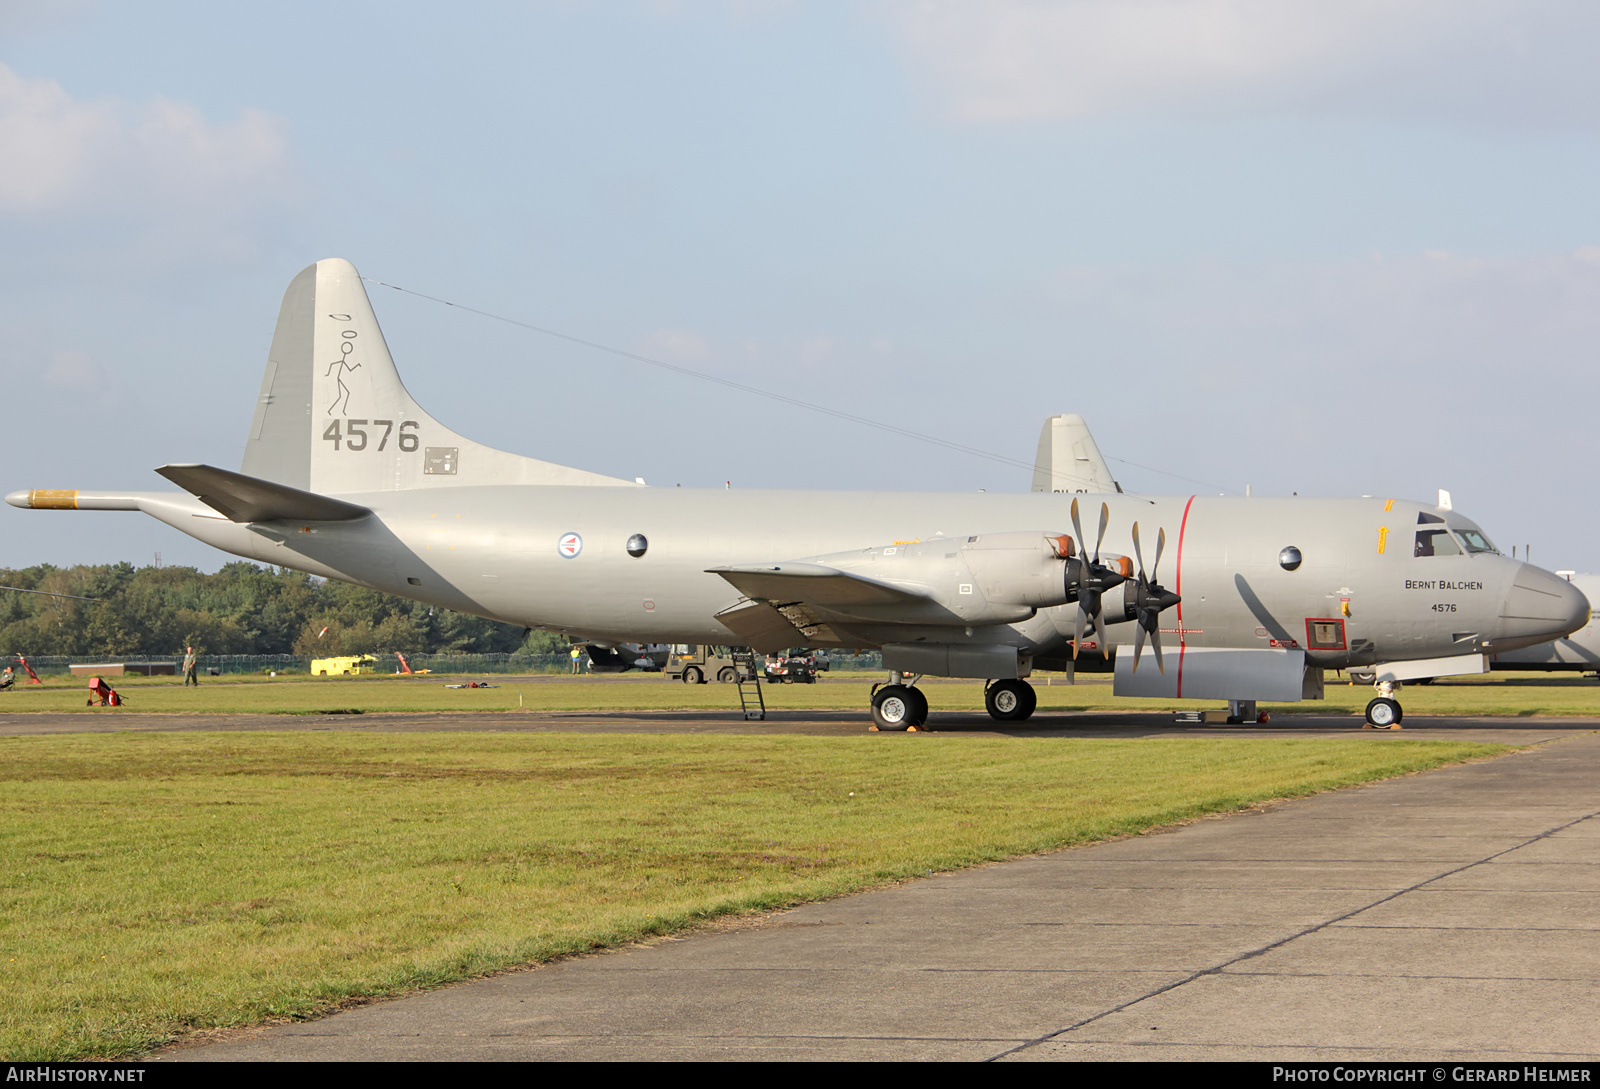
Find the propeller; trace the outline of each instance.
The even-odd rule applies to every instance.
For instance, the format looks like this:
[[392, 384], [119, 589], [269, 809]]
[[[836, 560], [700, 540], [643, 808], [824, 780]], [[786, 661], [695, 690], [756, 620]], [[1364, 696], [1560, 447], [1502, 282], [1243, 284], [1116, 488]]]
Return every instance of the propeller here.
[[1132, 525], [1132, 539], [1138, 566], [1138, 575], [1134, 587], [1132, 607], [1136, 624], [1134, 660], [1133, 671], [1137, 672], [1145, 636], [1148, 632], [1159, 671], [1165, 674], [1159, 635], [1160, 613], [1181, 601], [1178, 595], [1167, 590], [1156, 582], [1156, 574], [1165, 543], [1164, 529], [1158, 530], [1155, 560], [1147, 578], [1142, 558], [1138, 523]]
[[1080, 543], [1079, 556], [1069, 563], [1067, 574], [1067, 588], [1069, 592], [1075, 591], [1078, 605], [1072, 656], [1076, 659], [1083, 636], [1086, 623], [1092, 622], [1098, 639], [1098, 646], [1104, 654], [1108, 644], [1102, 615], [1101, 598], [1105, 592], [1126, 581], [1126, 576], [1100, 563], [1100, 548], [1109, 520], [1109, 507], [1103, 502], [1097, 539], [1092, 559], [1085, 555], [1087, 550], [1081, 547], [1084, 540], [1078, 509], [1078, 500], [1074, 498], [1071, 505], [1071, 515], [1076, 539]]

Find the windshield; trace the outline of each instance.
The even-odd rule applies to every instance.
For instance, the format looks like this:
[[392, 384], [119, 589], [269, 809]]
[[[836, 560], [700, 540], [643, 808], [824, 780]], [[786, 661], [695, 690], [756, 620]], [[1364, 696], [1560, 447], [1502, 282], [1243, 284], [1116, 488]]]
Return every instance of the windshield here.
[[1420, 557], [1455, 555], [1460, 554], [1460, 550], [1448, 531], [1441, 529], [1417, 531], [1413, 556]]
[[1456, 532], [1468, 553], [1486, 552], [1491, 553], [1499, 552], [1488, 540], [1481, 531], [1473, 528], [1457, 527]]

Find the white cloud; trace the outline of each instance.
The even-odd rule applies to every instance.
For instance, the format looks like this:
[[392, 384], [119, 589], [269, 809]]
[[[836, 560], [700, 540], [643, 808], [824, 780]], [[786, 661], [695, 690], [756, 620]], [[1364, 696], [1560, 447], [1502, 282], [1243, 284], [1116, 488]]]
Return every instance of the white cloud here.
[[113, 215], [141, 221], [183, 219], [212, 221], [250, 215], [264, 206], [279, 203], [294, 179], [286, 123], [261, 111], [247, 110], [231, 123], [212, 124], [190, 103], [159, 97], [137, 104], [114, 98], [78, 100], [53, 80], [28, 78], [0, 64], [0, 215], [30, 219]]
[[1580, 43], [1593, 40], [1600, 12], [1575, 0], [1067, 0], [1053, 3], [995, 0], [981, 4], [928, 0], [920, 4], [886, 9], [915, 66], [958, 120], [982, 122], [1081, 117], [1122, 110], [1222, 111], [1300, 109], [1372, 112], [1388, 117], [1424, 112], [1540, 124], [1596, 121], [1597, 72]]

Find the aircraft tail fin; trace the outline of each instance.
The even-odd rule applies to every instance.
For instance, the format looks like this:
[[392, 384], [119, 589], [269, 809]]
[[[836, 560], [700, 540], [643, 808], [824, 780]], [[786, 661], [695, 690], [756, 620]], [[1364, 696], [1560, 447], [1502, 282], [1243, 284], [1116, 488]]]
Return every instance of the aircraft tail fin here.
[[1113, 477], [1084, 419], [1076, 414], [1064, 414], [1047, 418], [1041, 432], [1031, 490], [1035, 492], [1074, 492], [1109, 493], [1123, 490]]
[[241, 469], [246, 476], [321, 495], [375, 492], [431, 487], [490, 484], [634, 485], [627, 481], [496, 450], [459, 436], [424, 412], [404, 389], [359, 274], [349, 261], [327, 258], [305, 269], [292, 280], [283, 300]]

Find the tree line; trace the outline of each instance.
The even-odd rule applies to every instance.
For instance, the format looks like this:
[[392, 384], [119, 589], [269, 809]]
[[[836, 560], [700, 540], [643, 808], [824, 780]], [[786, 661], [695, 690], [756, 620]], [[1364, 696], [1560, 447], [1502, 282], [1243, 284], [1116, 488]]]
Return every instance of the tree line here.
[[0, 585], [100, 600], [93, 602], [0, 590], [0, 654], [123, 656], [175, 655], [191, 645], [201, 654], [291, 654], [325, 656], [399, 651], [403, 653], [546, 653], [564, 648], [566, 642], [550, 632], [524, 633], [523, 629], [295, 571], [233, 561], [211, 575], [189, 567], [113, 565], [0, 569]]

